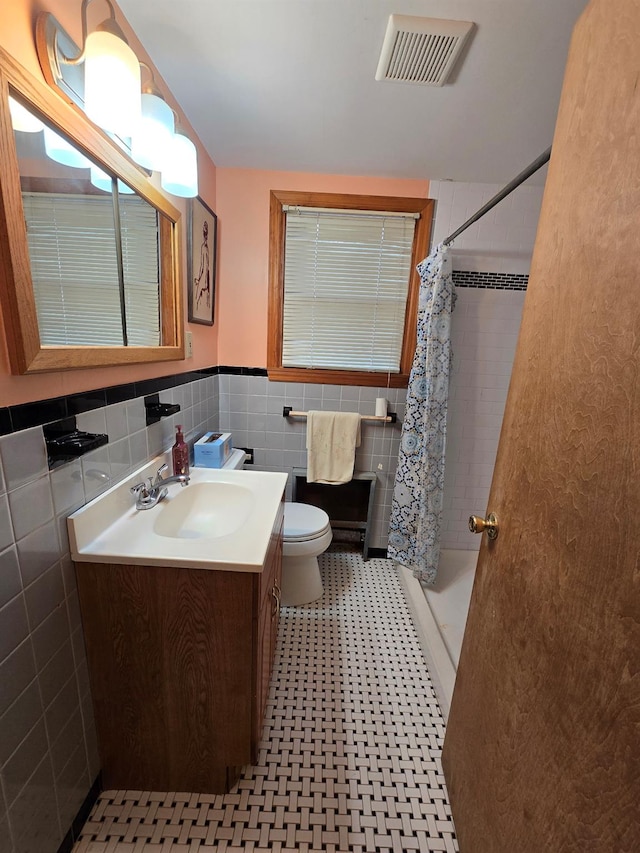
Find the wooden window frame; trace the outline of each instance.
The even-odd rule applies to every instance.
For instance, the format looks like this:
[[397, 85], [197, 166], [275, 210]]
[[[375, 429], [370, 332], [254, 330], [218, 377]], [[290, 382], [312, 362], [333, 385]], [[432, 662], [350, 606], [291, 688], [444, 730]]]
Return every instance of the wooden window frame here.
[[[428, 254], [434, 206], [433, 199], [283, 191], [270, 191], [269, 289], [267, 366], [269, 379], [273, 381], [288, 381], [320, 384], [407, 387], [416, 344], [417, 313], [420, 281], [415, 267]], [[342, 209], [418, 213], [412, 251], [410, 275], [399, 373], [329, 369], [282, 367], [283, 310], [284, 306], [284, 268], [286, 215], [284, 207], [288, 205]]]

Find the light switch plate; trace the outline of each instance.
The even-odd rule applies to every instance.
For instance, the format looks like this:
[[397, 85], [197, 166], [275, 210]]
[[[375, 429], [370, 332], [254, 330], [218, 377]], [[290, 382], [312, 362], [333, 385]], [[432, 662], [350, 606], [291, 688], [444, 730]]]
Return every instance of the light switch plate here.
[[193, 358], [193, 343], [192, 332], [187, 331], [185, 334], [185, 358]]

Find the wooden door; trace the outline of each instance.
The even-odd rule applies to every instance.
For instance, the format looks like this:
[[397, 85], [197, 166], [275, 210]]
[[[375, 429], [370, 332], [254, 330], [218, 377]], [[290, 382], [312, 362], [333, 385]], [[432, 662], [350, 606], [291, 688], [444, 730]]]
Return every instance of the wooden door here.
[[488, 509], [499, 517], [500, 535], [494, 543], [483, 541], [444, 747], [443, 762], [462, 853], [622, 853], [640, 848], [640, 1], [592, 0], [576, 27], [570, 52], [516, 356]]

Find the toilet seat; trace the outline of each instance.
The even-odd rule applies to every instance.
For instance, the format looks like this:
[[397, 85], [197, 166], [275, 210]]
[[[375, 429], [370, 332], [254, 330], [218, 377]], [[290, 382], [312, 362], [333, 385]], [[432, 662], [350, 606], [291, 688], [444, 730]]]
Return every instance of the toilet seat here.
[[307, 504], [286, 502], [284, 509], [284, 521], [283, 538], [285, 542], [299, 542], [312, 541], [324, 537], [330, 530], [329, 518], [326, 512], [317, 507]]

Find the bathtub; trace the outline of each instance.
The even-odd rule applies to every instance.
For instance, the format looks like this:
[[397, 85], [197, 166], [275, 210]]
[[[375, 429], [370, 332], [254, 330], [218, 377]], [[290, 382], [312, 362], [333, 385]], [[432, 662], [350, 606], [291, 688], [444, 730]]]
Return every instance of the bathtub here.
[[399, 567], [399, 572], [434, 687], [445, 721], [448, 717], [474, 578], [478, 552], [465, 550], [442, 550], [440, 557], [440, 565], [436, 584], [432, 586], [422, 585], [405, 567]]

